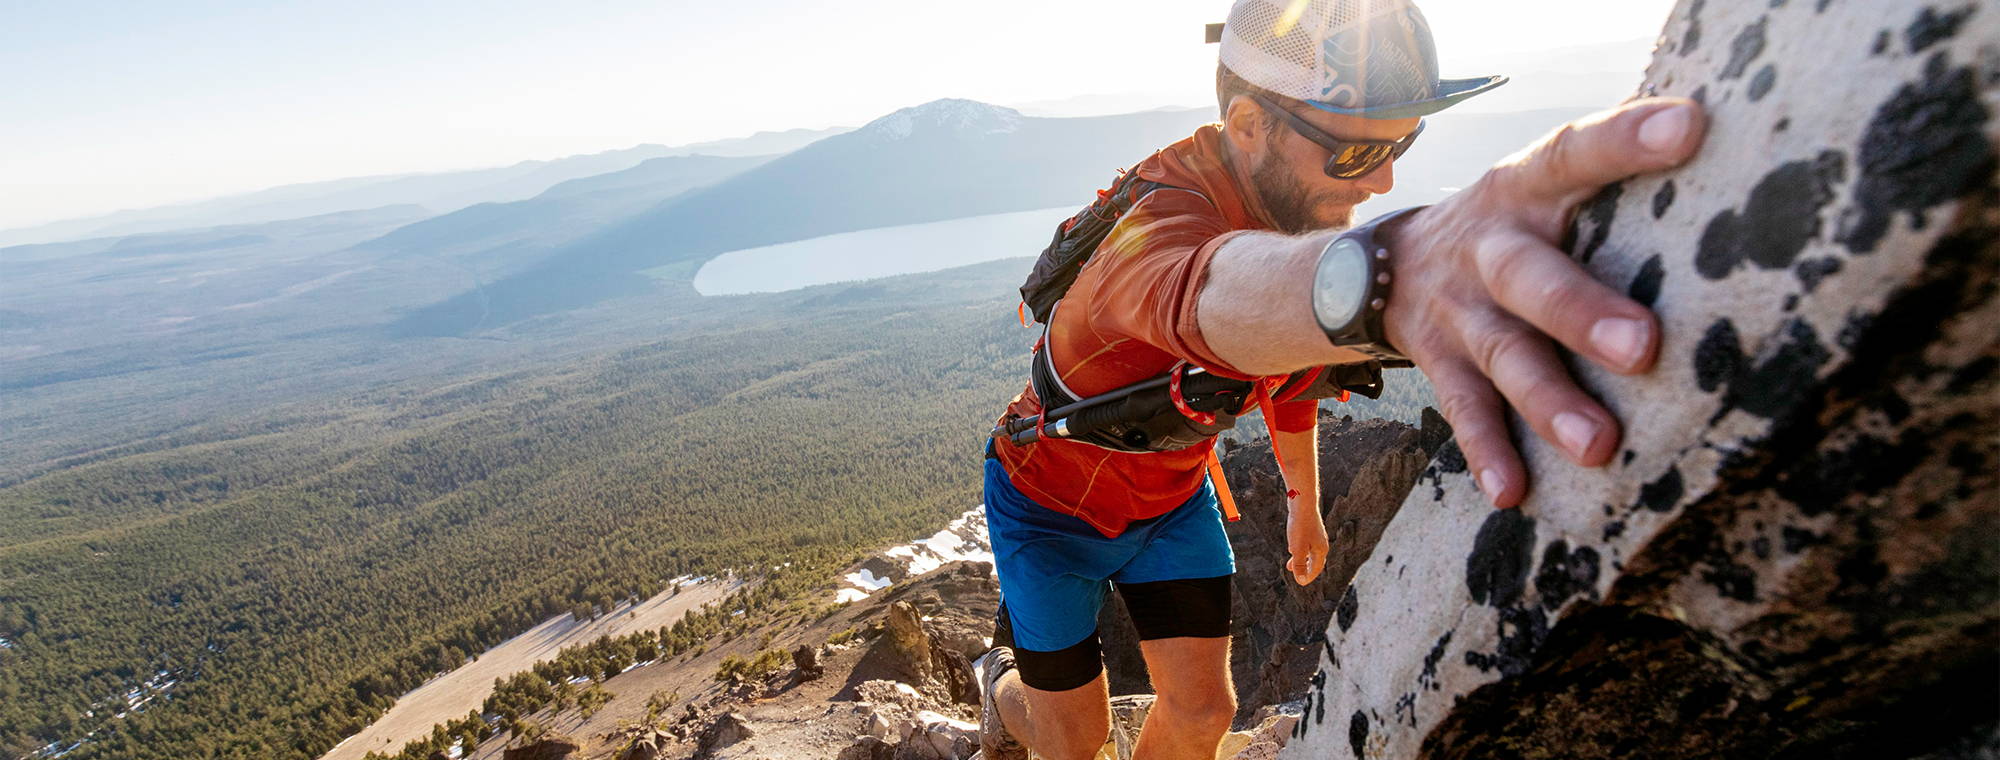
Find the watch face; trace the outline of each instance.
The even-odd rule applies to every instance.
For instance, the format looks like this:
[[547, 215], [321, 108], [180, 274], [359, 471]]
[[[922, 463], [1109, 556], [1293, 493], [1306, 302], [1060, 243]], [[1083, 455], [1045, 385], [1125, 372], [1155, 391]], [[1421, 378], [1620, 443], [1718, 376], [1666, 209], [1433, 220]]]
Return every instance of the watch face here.
[[1367, 256], [1359, 242], [1350, 238], [1340, 238], [1333, 243], [1323, 255], [1316, 272], [1313, 295], [1314, 313], [1324, 330], [1336, 331], [1350, 324], [1360, 315], [1369, 289]]

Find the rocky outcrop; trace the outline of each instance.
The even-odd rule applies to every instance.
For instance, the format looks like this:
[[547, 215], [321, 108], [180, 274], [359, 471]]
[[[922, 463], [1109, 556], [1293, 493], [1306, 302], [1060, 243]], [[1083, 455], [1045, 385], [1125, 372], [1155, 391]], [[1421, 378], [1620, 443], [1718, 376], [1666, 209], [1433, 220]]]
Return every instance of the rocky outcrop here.
[[889, 604], [885, 634], [877, 646], [883, 648], [908, 682], [923, 690], [935, 690], [960, 703], [978, 704], [978, 690], [969, 661], [964, 654], [949, 648], [930, 632], [916, 608], [908, 602], [899, 601]]
[[2000, 646], [2000, 429], [2000, 161], [2000, 9], [1987, 2], [1685, 1], [1672, 14], [1646, 89], [1702, 99], [1712, 114], [1707, 145], [1689, 168], [1610, 187], [1579, 211], [1573, 254], [1593, 274], [1657, 309], [1665, 328], [1659, 368], [1644, 377], [1619, 377], [1573, 362], [1580, 380], [1626, 421], [1625, 450], [1604, 469], [1577, 469], [1524, 429], [1517, 435], [1537, 482], [1519, 510], [1493, 511], [1478, 493], [1455, 446], [1441, 450], [1340, 598], [1287, 758], [1910, 757], [1991, 747]]
[[505, 749], [502, 754], [503, 760], [564, 760], [571, 757], [581, 747], [576, 741], [567, 737], [550, 737], [520, 747]]

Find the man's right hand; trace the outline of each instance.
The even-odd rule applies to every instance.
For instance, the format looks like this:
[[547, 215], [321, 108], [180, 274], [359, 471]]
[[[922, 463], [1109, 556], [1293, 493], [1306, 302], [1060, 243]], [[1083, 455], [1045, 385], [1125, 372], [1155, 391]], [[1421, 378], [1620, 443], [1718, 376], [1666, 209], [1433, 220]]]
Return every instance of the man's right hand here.
[[1527, 492], [1528, 476], [1508, 431], [1503, 404], [1517, 409], [1537, 434], [1583, 466], [1608, 463], [1620, 444], [1619, 421], [1577, 385], [1557, 356], [1551, 339], [1615, 373], [1638, 374], [1651, 369], [1659, 342], [1658, 322], [1649, 310], [1597, 281], [1558, 248], [1576, 208], [1607, 183], [1684, 164], [1702, 143], [1706, 121], [1698, 105], [1683, 98], [1649, 98], [1580, 119], [1492, 168], [1473, 186], [1378, 233], [1391, 252], [1395, 282], [1384, 320], [1389, 339], [1425, 373], [1481, 490], [1499, 507], [1516, 506]]

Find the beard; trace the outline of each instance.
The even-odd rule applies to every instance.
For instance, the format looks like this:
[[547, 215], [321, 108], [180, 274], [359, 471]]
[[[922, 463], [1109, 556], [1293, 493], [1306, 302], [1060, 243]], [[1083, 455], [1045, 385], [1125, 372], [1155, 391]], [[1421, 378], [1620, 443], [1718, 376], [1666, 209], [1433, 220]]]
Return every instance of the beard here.
[[1279, 232], [1296, 235], [1320, 229], [1352, 227], [1354, 207], [1372, 195], [1357, 189], [1310, 192], [1289, 170], [1290, 166], [1279, 160], [1275, 152], [1266, 154], [1252, 170], [1252, 187]]

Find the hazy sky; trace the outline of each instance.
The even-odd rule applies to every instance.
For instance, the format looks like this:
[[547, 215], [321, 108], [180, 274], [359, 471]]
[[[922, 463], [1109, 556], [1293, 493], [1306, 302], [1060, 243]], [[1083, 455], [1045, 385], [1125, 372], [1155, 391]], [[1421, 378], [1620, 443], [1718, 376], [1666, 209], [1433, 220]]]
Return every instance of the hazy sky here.
[[[1201, 43], [1202, 26], [1226, 18], [1228, 0], [1013, 0], [1009, 2], [576, 0], [562, 3], [489, 0], [267, 2], [263, 0], [0, 0], [0, 229], [298, 182], [364, 175], [488, 166], [652, 143], [678, 144], [787, 128], [861, 124], [891, 110], [947, 96], [1014, 105], [1094, 94], [1145, 93], [1193, 106], [1211, 100], [1215, 46]], [[1504, 73], [1479, 67], [1507, 53], [1655, 36], [1673, 0], [1419, 0], [1436, 33], [1445, 76]]]

